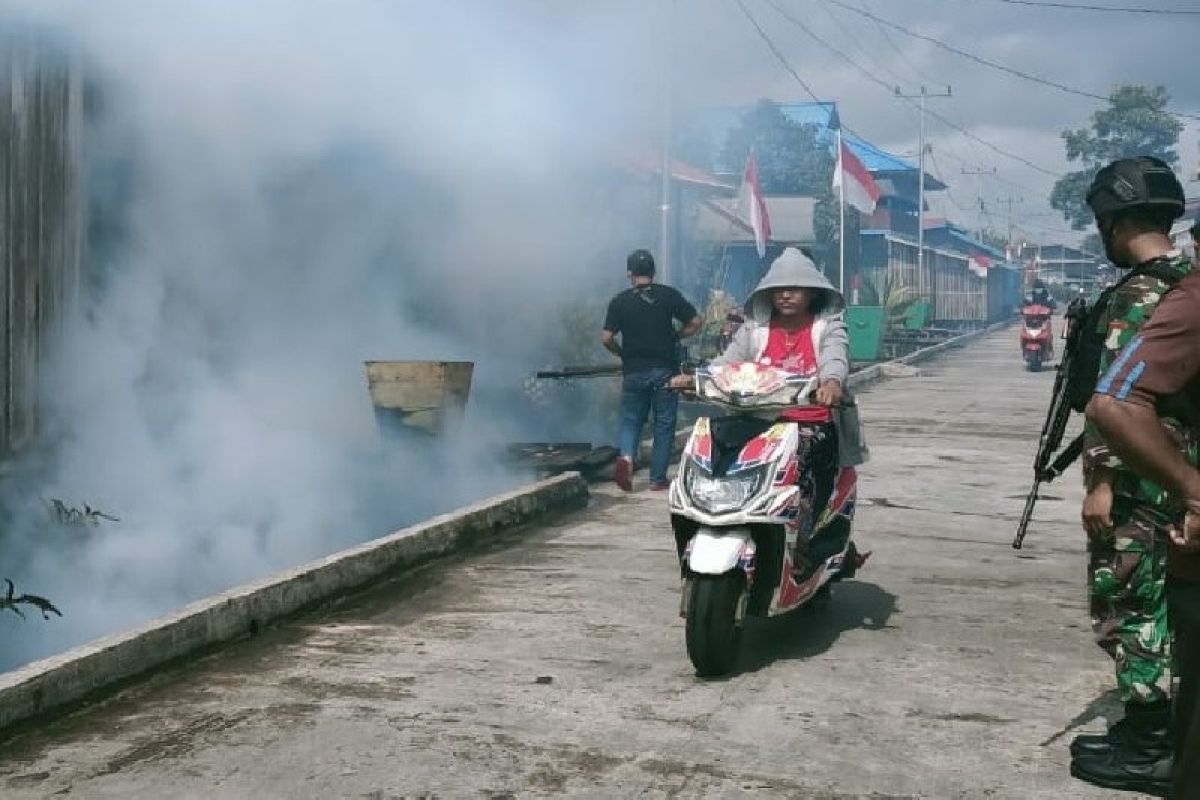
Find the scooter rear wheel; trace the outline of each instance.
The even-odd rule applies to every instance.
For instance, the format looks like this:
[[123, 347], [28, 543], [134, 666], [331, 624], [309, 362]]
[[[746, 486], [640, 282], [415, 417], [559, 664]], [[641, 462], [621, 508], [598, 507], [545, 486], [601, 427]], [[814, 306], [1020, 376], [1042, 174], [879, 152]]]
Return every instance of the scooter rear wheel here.
[[738, 656], [742, 631], [737, 618], [739, 602], [743, 593], [744, 577], [740, 571], [733, 571], [720, 576], [702, 575], [693, 577], [686, 621], [686, 643], [688, 655], [698, 675], [704, 677], [725, 675], [735, 667]]

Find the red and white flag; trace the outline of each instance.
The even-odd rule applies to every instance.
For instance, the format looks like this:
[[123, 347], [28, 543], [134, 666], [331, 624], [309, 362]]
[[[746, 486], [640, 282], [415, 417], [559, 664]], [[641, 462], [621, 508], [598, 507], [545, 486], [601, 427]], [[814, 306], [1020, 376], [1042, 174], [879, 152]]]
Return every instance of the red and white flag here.
[[868, 170], [839, 136], [839, 152], [833, 179], [833, 190], [843, 190], [844, 201], [864, 214], [872, 214], [882, 193]]
[[992, 265], [992, 261], [988, 256], [981, 254], [968, 256], [968, 268], [977, 276], [985, 279]]
[[756, 248], [760, 258], [765, 256], [767, 242], [770, 238], [771, 232], [769, 216], [759, 181], [757, 163], [755, 153], [751, 149], [745, 166], [741, 190], [739, 196], [739, 213], [748, 219], [754, 235]]

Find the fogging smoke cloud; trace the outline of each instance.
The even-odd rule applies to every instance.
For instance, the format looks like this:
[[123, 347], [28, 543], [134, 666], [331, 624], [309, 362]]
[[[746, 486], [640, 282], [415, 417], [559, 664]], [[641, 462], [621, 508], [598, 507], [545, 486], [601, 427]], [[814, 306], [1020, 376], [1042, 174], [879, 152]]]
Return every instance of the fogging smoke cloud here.
[[434, 450], [379, 446], [360, 363], [373, 358], [463, 359], [478, 362], [476, 398], [503, 396], [489, 388], [552, 353], [555, 302], [615, 288], [621, 272], [605, 258], [634, 241], [611, 211], [610, 158], [654, 130], [658, 85], [653, 79], [653, 15], [633, 3], [559, 9], [552, 3], [223, 2], [191, 4], [132, 3], [0, 7], [9, 19], [34, 15], [76, 42], [95, 93], [87, 143], [94, 209], [106, 237], [93, 243], [85, 305], [51, 366], [44, 410], [53, 468], [32, 494], [99, 506], [122, 519], [71, 542], [47, 537], [34, 506], [4, 538], [4, 568], [28, 590], [51, 596], [67, 616], [50, 624], [0, 622], [4, 668], [169, 610], [192, 598], [383, 532], [414, 518], [496, 490], [517, 478], [491, 459], [496, 443], [530, 432], [514, 409], [473, 403], [469, 427]]

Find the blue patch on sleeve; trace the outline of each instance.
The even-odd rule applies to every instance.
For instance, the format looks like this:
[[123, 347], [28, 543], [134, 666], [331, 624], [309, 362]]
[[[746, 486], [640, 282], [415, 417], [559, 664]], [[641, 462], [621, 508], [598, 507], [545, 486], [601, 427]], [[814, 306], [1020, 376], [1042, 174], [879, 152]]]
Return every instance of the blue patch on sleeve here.
[[1143, 337], [1137, 336], [1127, 344], [1105, 374], [1096, 389], [1096, 393], [1109, 394], [1112, 384], [1141, 345]]
[[1126, 400], [1136, 382], [1145, 370], [1146, 366], [1146, 361], [1139, 361], [1129, 373], [1115, 397], [1119, 400]]

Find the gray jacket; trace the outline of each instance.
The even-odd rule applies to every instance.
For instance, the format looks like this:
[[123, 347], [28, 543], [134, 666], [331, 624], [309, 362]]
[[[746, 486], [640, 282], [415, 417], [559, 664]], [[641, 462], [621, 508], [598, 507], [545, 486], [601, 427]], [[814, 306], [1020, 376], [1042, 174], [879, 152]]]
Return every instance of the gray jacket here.
[[[796, 248], [787, 248], [775, 261], [747, 300], [745, 306], [746, 320], [734, 335], [725, 351], [709, 363], [716, 365], [739, 362], [758, 362], [767, 347], [770, 320], [773, 312], [772, 289], [787, 287], [798, 287], [818, 290], [820, 295], [819, 310], [812, 326], [813, 350], [817, 355], [819, 380], [836, 379], [845, 387], [849, 373], [848, 334], [842, 315], [844, 300], [842, 296], [808, 258]], [[857, 407], [847, 389], [844, 404], [833, 409], [834, 422], [838, 432], [841, 466], [852, 466], [866, 462], [869, 454], [863, 438]]]

